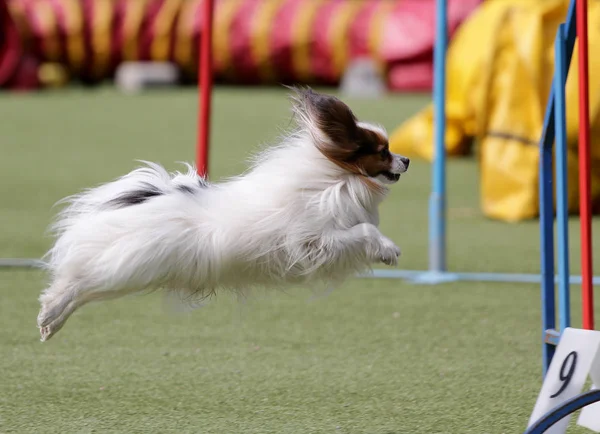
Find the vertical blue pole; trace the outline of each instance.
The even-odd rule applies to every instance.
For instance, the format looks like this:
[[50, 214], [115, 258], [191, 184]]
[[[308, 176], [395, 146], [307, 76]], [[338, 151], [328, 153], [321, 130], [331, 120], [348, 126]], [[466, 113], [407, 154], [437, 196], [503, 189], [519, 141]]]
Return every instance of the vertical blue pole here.
[[434, 55], [434, 78], [433, 91], [434, 107], [435, 145], [432, 182], [433, 186], [429, 204], [429, 271], [436, 272], [446, 272], [446, 161], [445, 141], [446, 119], [445, 112], [446, 90], [446, 52], [448, 40], [447, 17], [447, 7], [446, 0], [436, 0], [436, 35]]
[[[545, 337], [546, 331], [555, 329], [556, 325], [554, 273], [554, 242], [553, 225], [554, 221], [553, 188], [552, 148], [554, 140], [555, 122], [549, 122], [546, 126], [542, 141], [540, 145], [539, 190], [540, 234], [540, 249], [542, 284], [541, 292], [542, 312], [542, 336]], [[545, 342], [544, 337], [542, 342], [543, 372], [544, 377], [555, 352], [555, 347], [551, 344]], [[555, 106], [555, 92], [552, 92], [551, 97]], [[556, 110], [551, 110], [553, 119]]]
[[565, 27], [562, 23], [559, 27], [555, 42], [555, 73], [554, 78], [555, 96], [556, 174], [557, 245], [558, 249], [558, 277], [560, 333], [570, 326], [569, 263], [568, 203], [567, 166], [566, 109], [565, 87], [567, 76]]
[[[540, 247], [542, 282], [541, 287], [542, 322], [542, 364], [544, 377], [549, 366], [555, 351], [554, 345], [545, 342], [546, 330], [555, 330], [556, 326], [554, 271], [553, 218], [554, 220], [552, 168], [552, 149], [555, 136], [555, 128], [557, 124], [555, 119], [556, 109], [555, 86], [551, 86], [550, 95], [546, 110], [540, 146], [539, 187], [540, 233]], [[565, 41], [566, 51], [565, 70], [571, 61], [576, 35], [575, 0], [571, 0], [567, 16], [566, 27], [561, 31]]]
[[[540, 245], [541, 263], [542, 285], [541, 297], [542, 305], [542, 332], [544, 337], [547, 330], [554, 329], [556, 325], [555, 310], [554, 277], [553, 214], [552, 147], [547, 147], [542, 144], [540, 148], [540, 167], [539, 171], [540, 209], [540, 231], [541, 241]], [[555, 347], [551, 344], [543, 342], [543, 371], [544, 377], [554, 354]]]

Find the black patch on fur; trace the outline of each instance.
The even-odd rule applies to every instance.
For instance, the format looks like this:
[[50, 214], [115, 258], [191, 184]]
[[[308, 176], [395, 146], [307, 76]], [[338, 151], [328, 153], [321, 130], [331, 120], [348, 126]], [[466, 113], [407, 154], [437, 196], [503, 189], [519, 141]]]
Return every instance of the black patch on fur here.
[[126, 192], [115, 198], [110, 200], [107, 204], [120, 208], [128, 206], [140, 204], [145, 202], [153, 197], [159, 196], [164, 193], [151, 184], [146, 184], [144, 189], [134, 190]]
[[186, 193], [192, 194], [195, 193], [194, 189], [191, 187], [187, 185], [178, 185], [176, 188], [180, 191]]

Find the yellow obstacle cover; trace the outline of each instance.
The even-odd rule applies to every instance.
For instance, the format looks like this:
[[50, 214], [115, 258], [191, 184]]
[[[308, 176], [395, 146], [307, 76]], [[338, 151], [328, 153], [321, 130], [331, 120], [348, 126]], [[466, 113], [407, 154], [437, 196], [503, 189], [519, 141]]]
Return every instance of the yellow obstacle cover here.
[[[481, 207], [486, 216], [507, 221], [517, 221], [538, 216], [538, 148], [554, 67], [554, 41], [558, 25], [566, 19], [569, 0], [487, 0], [458, 30], [449, 48], [447, 63], [447, 119], [446, 150], [450, 156], [468, 155], [472, 150], [472, 144], [476, 144], [481, 171]], [[595, 212], [599, 210], [600, 198], [600, 56], [596, 55], [600, 49], [600, 1], [589, 1], [589, 41], [592, 196]], [[433, 149], [433, 108], [430, 106], [398, 128], [391, 136], [391, 149], [395, 152], [431, 160]], [[577, 156], [578, 116], [577, 50], [576, 46], [566, 86], [567, 102], [567, 131], [569, 162], [569, 211], [578, 212], [578, 179]]]

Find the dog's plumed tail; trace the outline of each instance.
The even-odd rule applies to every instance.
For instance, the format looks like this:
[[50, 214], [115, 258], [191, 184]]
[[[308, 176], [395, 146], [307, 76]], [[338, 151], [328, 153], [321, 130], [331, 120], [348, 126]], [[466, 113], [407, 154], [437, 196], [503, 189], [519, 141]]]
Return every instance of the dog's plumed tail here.
[[[170, 174], [158, 164], [143, 161], [145, 165], [114, 181], [66, 198], [58, 203], [66, 205], [51, 228], [57, 240], [44, 258], [47, 269], [53, 276], [53, 284], [39, 296], [42, 306], [38, 318], [38, 325], [42, 332], [42, 340], [46, 340], [59, 330], [70, 315], [79, 306], [95, 299], [108, 299], [143, 289], [149, 283], [156, 280], [164, 271], [158, 264], [180, 259], [181, 253], [173, 258], [174, 251], [167, 246], [178, 246], [172, 241], [186, 234], [185, 223], [173, 226], [160, 224], [166, 222], [165, 211], [169, 209], [174, 201], [186, 200], [193, 203], [199, 193], [208, 186], [206, 180], [198, 175], [194, 167], [186, 164], [187, 171]], [[152, 207], [144, 212], [150, 217], [144, 219], [131, 218], [142, 203]], [[154, 255], [139, 254], [153, 248]], [[131, 225], [138, 225], [138, 231], [129, 230]], [[80, 276], [82, 268], [89, 270], [84, 276]], [[182, 222], [186, 216], [179, 216]], [[175, 231], [167, 229], [176, 227]]]
[[171, 175], [161, 166], [155, 163], [142, 161], [146, 166], [137, 169], [113, 181], [68, 197], [57, 203], [69, 205], [61, 212], [55, 224], [50, 227], [58, 236], [71, 226], [78, 220], [89, 215], [104, 211], [142, 203], [153, 197], [170, 193], [176, 190], [193, 192], [199, 188], [203, 188], [207, 186], [205, 179], [199, 176], [193, 166], [184, 163], [187, 169], [186, 173], [176, 172]]

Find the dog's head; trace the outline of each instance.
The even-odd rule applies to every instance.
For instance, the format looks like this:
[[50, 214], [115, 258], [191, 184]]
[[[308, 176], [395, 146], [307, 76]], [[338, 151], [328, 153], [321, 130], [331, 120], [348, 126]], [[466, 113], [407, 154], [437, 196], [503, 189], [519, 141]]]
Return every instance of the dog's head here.
[[294, 112], [298, 118], [298, 122], [301, 128], [309, 133], [315, 144], [322, 154], [339, 166], [353, 173], [372, 178], [383, 184], [392, 184], [398, 181], [401, 174], [407, 171], [410, 159], [390, 152], [387, 134], [383, 128], [364, 122], [359, 122], [348, 106], [336, 97], [315, 92], [308, 89], [294, 89], [295, 93], [292, 97]]

